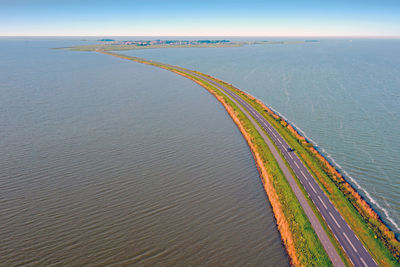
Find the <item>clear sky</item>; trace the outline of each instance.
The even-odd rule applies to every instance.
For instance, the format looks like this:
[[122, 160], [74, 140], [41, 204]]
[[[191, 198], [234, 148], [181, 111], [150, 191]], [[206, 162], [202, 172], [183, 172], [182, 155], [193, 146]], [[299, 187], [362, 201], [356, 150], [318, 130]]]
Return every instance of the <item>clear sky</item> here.
[[133, 0], [129, 1], [123, 0], [0, 0], [0, 36], [367, 36], [400, 37], [400, 0], [280, 0], [270, 1], [244, 0], [240, 1], [234, 0], [194, 0]]

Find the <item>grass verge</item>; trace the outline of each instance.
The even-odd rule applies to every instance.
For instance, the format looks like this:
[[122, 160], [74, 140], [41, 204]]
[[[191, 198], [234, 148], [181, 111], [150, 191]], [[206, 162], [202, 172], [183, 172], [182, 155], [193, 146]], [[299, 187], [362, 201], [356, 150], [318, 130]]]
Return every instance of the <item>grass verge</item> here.
[[[206, 89], [215, 95], [222, 97], [224, 102], [233, 109], [235, 115], [239, 120], [240, 124], [248, 135], [249, 139], [245, 137], [251, 148], [259, 169], [264, 185], [268, 182], [265, 180], [269, 178], [278, 199], [277, 199], [281, 207], [279, 212], [282, 213], [287, 224], [291, 235], [294, 249], [292, 252], [287, 248], [289, 254], [294, 253], [299, 265], [310, 266], [332, 266], [331, 262], [300, 205], [290, 186], [278, 165], [274, 157], [261, 136], [250, 121], [234, 103], [216, 88], [204, 81], [200, 81], [205, 85]], [[285, 241], [287, 233], [281, 230], [285, 227], [280, 227], [281, 235]], [[260, 169], [267, 170], [268, 178], [265, 177]], [[195, 80], [199, 78], [186, 74]], [[275, 216], [277, 211], [274, 209]], [[286, 247], [291, 244], [285, 244]], [[290, 256], [293, 260], [293, 255]]]
[[289, 123], [258, 100], [244, 92], [229, 84], [210, 76], [206, 76], [229, 88], [244, 99], [262, 114], [284, 138], [291, 147], [295, 149], [297, 154], [332, 202], [357, 235], [367, 249], [378, 263], [383, 266], [399, 266], [400, 256], [400, 244], [393, 233], [382, 221], [378, 215], [358, 193], [332, 165], [315, 149], [313, 145], [297, 132]]
[[[289, 124], [282, 118], [256, 99], [231, 85], [207, 75], [206, 76], [229, 88], [248, 102], [262, 114], [286, 140], [290, 146], [296, 149], [296, 153], [306, 166], [342, 215], [352, 228], [377, 262], [383, 266], [398, 266], [400, 256], [399, 243], [394, 234], [381, 220], [368, 204], [332, 165], [303, 137]], [[247, 141], [252, 149], [256, 159], [255, 151], [261, 159], [261, 165], [257, 168], [264, 168], [271, 180], [290, 231], [293, 236], [293, 243], [298, 263], [302, 265], [332, 265], [309, 222], [275, 160], [265, 143], [252, 124], [234, 103], [213, 86], [198, 78], [173, 67], [166, 67], [160, 64], [142, 59], [113, 53], [105, 53], [107, 54], [167, 69], [178, 73], [200, 83], [220, 100], [223, 99], [226, 105], [232, 108], [241, 125], [250, 137]], [[344, 260], [348, 263], [336, 241], [324, 222], [323, 224], [325, 229]], [[323, 221], [320, 215], [316, 212], [321, 222]], [[312, 201], [307, 196], [308, 202]], [[315, 206], [311, 205], [315, 211]], [[265, 180], [262, 176], [264, 184]]]
[[250, 147], [256, 162], [260, 175], [274, 212], [282, 239], [293, 264], [305, 266], [332, 266], [331, 262], [299, 203], [290, 186], [265, 142], [254, 126], [237, 105], [215, 87], [205, 81], [198, 78], [173, 67], [166, 67], [154, 62], [127, 56], [111, 53], [105, 53], [115, 56], [163, 68], [175, 72], [195, 81], [201, 85], [216, 97], [225, 107], [232, 118], [238, 126]]

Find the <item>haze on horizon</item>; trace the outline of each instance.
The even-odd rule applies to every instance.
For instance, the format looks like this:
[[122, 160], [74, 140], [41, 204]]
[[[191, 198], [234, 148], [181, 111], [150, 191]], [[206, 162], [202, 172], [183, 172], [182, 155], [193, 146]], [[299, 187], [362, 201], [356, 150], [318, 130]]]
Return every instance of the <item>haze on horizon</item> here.
[[0, 4], [0, 36], [314, 36], [327, 37], [331, 36], [374, 37], [400, 37], [400, 2], [395, 0], [369, 0], [355, 1], [335, 0], [319, 1], [315, 0], [299, 1], [292, 0], [278, 1], [259, 1], [255, 0], [243, 1], [214, 1], [206, 0], [202, 1], [162, 0], [137, 1], [115, 0], [88, 0], [84, 1], [72, 0], [2, 0]]

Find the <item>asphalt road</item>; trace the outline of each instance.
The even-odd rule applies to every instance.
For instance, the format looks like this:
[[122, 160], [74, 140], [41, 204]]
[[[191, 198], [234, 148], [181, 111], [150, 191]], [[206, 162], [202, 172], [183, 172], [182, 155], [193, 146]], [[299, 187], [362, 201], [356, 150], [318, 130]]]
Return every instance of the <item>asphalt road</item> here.
[[[233, 101], [240, 104], [238, 106], [245, 114], [254, 125], [264, 139], [277, 161], [312, 225], [318, 237], [331, 260], [334, 266], [344, 266], [343, 262], [339, 256], [321, 225], [287, 167], [283, 161], [281, 155], [284, 157], [318, 210], [354, 266], [378, 266], [375, 261], [337, 210], [299, 158], [295, 152], [289, 150], [290, 146], [286, 142], [265, 118], [257, 111], [245, 101], [226, 87], [205, 76], [189, 70], [174, 66], [156, 62], [166, 67], [171, 67], [193, 75], [213, 85], [219, 89]], [[278, 149], [279, 153], [272, 144], [271, 139]]]
[[[378, 266], [370, 254], [365, 248], [354, 232], [340, 214], [299, 158], [293, 151], [289, 151], [290, 146], [286, 142], [262, 115], [245, 101], [229, 89], [207, 77], [187, 70], [184, 70], [212, 84], [227, 94], [243, 106], [251, 116], [255, 119], [268, 135], [275, 144], [290, 166], [324, 219], [328, 226], [331, 230], [354, 266]], [[342, 266], [344, 263], [337, 259], [338, 255], [332, 251], [327, 251], [335, 266]], [[330, 250], [334, 249], [332, 244], [323, 247]], [[318, 233], [316, 228], [317, 235], [321, 238]], [[311, 219], [316, 220], [316, 218]]]

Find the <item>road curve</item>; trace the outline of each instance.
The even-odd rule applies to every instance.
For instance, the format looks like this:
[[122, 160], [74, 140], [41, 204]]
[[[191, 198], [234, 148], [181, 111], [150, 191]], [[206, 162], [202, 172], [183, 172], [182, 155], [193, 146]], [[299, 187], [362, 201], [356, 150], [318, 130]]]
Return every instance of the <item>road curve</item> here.
[[[292, 169], [313, 202], [338, 241], [354, 266], [378, 266], [370, 254], [365, 248], [354, 232], [340, 214], [299, 158], [296, 153], [289, 151], [290, 146], [286, 142], [267, 120], [256, 110], [239, 96], [226, 87], [205, 76], [199, 74], [195, 72], [166, 64], [165, 67], [171, 67], [180, 69], [212, 84], [236, 102], [240, 104], [259, 124], [273, 141]], [[282, 156], [278, 155], [274, 155], [278, 161], [278, 163], [295, 192], [317, 234], [332, 261], [335, 266], [344, 266], [343, 263], [315, 215], [304, 198], [302, 192], [300, 191], [289, 170], [285, 171], [286, 165], [278, 160]], [[269, 139], [265, 140], [268, 144]], [[306, 202], [304, 206], [302, 202]]]
[[[216, 87], [229, 98], [238, 105], [238, 106], [254, 125], [264, 139], [277, 161], [312, 225], [316, 233], [334, 266], [345, 266], [314, 213], [291, 173], [282, 159], [282, 154], [297, 177], [312, 201], [315, 205], [328, 226], [354, 266], [378, 266], [375, 261], [337, 210], [311, 174], [294, 151], [289, 151], [290, 146], [286, 142], [268, 121], [256, 110], [239, 96], [228, 88], [206, 76], [190, 70], [167, 64], [153, 62], [165, 67], [188, 73], [209, 83]], [[131, 57], [134, 60], [142, 61], [143, 59]], [[277, 146], [278, 152], [272, 142]]]
[[[289, 152], [290, 147], [280, 135], [263, 116], [239, 96], [224, 86], [207, 77], [194, 72], [189, 73], [212, 84], [242, 105], [252, 116], [266, 132], [278, 148], [280, 152], [284, 157], [296, 175], [331, 230], [350, 259], [354, 266], [378, 266], [370, 254], [366, 249], [350, 227], [337, 210], [299, 158], [294, 152]], [[335, 266], [343, 266], [343, 263], [337, 253], [327, 236], [318, 233], [322, 230], [322, 225], [315, 230], [322, 243], [330, 242], [323, 246], [330, 251], [327, 252]], [[313, 213], [309, 218], [313, 226], [319, 224], [319, 222]], [[288, 170], [284, 175], [290, 179], [291, 174]], [[282, 170], [287, 166], [283, 163], [279, 164]], [[298, 187], [292, 176], [295, 187]], [[279, 155], [273, 155], [278, 159]]]

